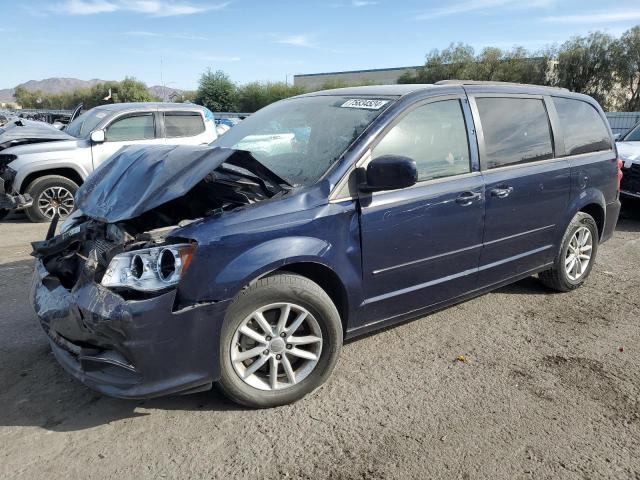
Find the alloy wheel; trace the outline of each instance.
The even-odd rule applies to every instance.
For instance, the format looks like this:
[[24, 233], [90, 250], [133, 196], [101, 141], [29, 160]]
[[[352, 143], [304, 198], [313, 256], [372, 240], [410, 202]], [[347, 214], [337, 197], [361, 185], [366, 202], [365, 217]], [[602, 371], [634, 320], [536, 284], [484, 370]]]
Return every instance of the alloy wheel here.
[[302, 307], [292, 303], [283, 302], [272, 304], [259, 308], [241, 322], [234, 334], [231, 345], [231, 360], [235, 373], [248, 385], [261, 390], [280, 390], [298, 384], [311, 374], [318, 363], [322, 349], [322, 334], [319, 323], [309, 311]]
[[68, 216], [73, 211], [74, 205], [74, 198], [72, 193], [67, 188], [59, 186], [54, 186], [46, 189], [40, 194], [37, 200], [37, 206], [42, 215], [51, 220], [57, 212], [62, 217]]
[[582, 277], [586, 271], [591, 260], [593, 245], [593, 237], [590, 231], [587, 227], [582, 226], [575, 231], [568, 246], [565, 257], [565, 270], [569, 279], [576, 281]]

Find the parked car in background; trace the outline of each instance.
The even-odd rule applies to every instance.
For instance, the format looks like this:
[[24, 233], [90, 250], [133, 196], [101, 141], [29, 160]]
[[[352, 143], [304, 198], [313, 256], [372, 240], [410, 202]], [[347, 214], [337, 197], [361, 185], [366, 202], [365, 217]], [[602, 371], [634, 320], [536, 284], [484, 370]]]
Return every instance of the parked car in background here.
[[638, 123], [628, 132], [619, 138], [617, 142], [618, 153], [623, 162], [623, 175], [621, 187], [621, 193], [628, 197], [640, 198], [640, 123]]
[[57, 360], [71, 375], [104, 394], [131, 399], [201, 391], [216, 383], [236, 402], [255, 407], [268, 407], [296, 401], [322, 384], [336, 365], [343, 340], [411, 319], [535, 274], [549, 287], [563, 293], [580, 287], [590, 274], [600, 244], [611, 237], [618, 217], [620, 168], [612, 135], [602, 109], [592, 98], [564, 90], [524, 85], [474, 84], [461, 82], [438, 85], [398, 85], [359, 87], [316, 92], [274, 103], [245, 119], [210, 146], [156, 146], [124, 150], [94, 172], [78, 192], [78, 210], [65, 222], [59, 235], [33, 245], [36, 263], [31, 300]]
[[204, 107], [191, 104], [165, 103], [120, 103], [96, 107], [80, 115], [62, 131], [46, 123], [21, 120], [11, 123], [0, 135], [0, 168], [0, 215], [5, 216], [11, 210], [24, 209], [30, 221], [39, 222], [49, 221], [56, 213], [64, 218], [74, 209], [74, 195], [78, 188], [93, 170], [123, 147], [134, 145], [159, 145], [166, 144], [199, 145], [209, 144], [217, 138], [213, 113]]

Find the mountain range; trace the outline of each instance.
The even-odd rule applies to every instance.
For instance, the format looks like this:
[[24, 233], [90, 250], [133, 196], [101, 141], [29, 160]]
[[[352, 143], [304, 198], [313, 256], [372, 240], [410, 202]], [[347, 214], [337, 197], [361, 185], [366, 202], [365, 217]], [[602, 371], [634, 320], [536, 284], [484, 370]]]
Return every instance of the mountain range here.
[[[97, 84], [106, 82], [108, 80], [95, 79], [87, 80], [83, 80], [75, 78], [67, 78], [56, 77], [40, 80], [30, 80], [14, 87], [15, 88], [0, 89], [0, 103], [9, 103], [15, 101], [13, 95], [16, 87], [23, 87], [29, 91], [41, 91], [45, 94], [55, 94], [72, 91], [76, 89], [85, 88], [89, 88]], [[166, 93], [166, 98], [170, 98], [175, 94], [181, 94], [184, 90], [156, 85], [147, 88], [150, 94], [158, 98], [162, 98], [165, 91]]]

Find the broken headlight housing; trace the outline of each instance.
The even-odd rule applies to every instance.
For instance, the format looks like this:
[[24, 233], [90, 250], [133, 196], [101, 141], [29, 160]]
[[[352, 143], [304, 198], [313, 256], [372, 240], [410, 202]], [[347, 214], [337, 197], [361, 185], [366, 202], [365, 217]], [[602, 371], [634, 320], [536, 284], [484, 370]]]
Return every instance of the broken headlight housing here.
[[196, 248], [194, 244], [174, 244], [164, 246], [138, 250], [122, 253], [113, 257], [102, 279], [101, 284], [106, 287], [113, 288], [129, 288], [140, 291], [151, 292], [162, 290], [177, 284], [184, 274], [190, 263]]

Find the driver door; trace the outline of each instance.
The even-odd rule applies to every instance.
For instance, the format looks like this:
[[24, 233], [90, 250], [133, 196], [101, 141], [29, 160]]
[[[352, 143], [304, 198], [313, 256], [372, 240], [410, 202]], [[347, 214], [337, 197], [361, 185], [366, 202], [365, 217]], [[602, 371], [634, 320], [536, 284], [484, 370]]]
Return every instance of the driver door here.
[[361, 325], [373, 323], [442, 303], [471, 291], [477, 287], [477, 273], [482, 245], [484, 207], [483, 178], [478, 170], [476, 146], [470, 147], [467, 134], [472, 130], [470, 112], [465, 96], [433, 99], [415, 107], [396, 122], [371, 151], [372, 158], [387, 154], [406, 156], [416, 161], [418, 172], [418, 184], [404, 189], [360, 195], [361, 215], [360, 219], [362, 243], [364, 306], [360, 320]]
[[95, 168], [113, 155], [123, 147], [131, 145], [148, 145], [163, 144], [164, 140], [159, 134], [157, 115], [153, 112], [136, 112], [134, 113], [128, 113], [116, 118], [105, 129], [105, 141], [101, 143], [92, 143], [92, 151], [93, 167]]

